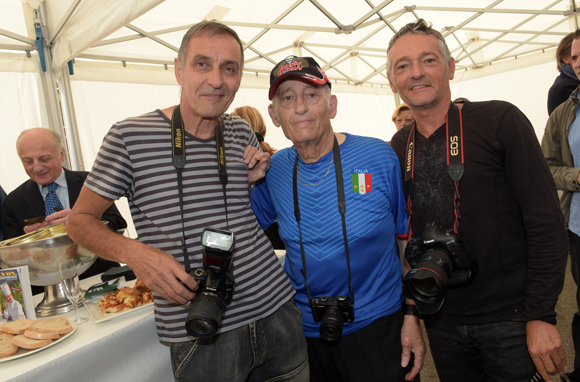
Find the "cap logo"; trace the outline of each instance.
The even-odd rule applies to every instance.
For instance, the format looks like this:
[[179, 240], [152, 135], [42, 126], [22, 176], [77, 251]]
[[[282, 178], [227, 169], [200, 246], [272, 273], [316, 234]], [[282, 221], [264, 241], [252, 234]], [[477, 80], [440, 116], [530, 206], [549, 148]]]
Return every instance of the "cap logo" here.
[[276, 77], [278, 77], [285, 73], [292, 71], [298, 71], [303, 69], [303, 67], [308, 67], [309, 63], [305, 60], [293, 60], [296, 58], [291, 58], [291, 61], [286, 63], [285, 65], [281, 66], [276, 75]]

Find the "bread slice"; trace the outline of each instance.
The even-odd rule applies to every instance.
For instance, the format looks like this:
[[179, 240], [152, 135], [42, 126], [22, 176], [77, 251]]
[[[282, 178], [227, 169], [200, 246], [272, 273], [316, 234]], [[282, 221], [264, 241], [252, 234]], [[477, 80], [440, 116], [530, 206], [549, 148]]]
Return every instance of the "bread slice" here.
[[72, 326], [70, 326], [67, 319], [63, 317], [58, 317], [34, 322], [28, 329], [28, 330], [36, 332], [45, 333], [54, 333], [62, 335], [68, 333], [72, 330]]
[[28, 319], [19, 319], [17, 320], [0, 325], [0, 331], [11, 334], [16, 334], [14, 335], [22, 334], [36, 321]]
[[26, 337], [33, 339], [39, 339], [37, 340], [44, 339], [59, 339], [60, 335], [57, 333], [48, 333], [36, 332], [28, 330], [26, 330], [23, 335]]
[[52, 343], [54, 341], [50, 339], [38, 340], [29, 338], [22, 335], [17, 335], [12, 338], [12, 344], [25, 349], [36, 349], [44, 347]]
[[0, 333], [0, 357], [5, 357], [13, 355], [17, 353], [19, 349], [19, 347], [15, 345], [12, 344], [13, 335], [6, 333]]

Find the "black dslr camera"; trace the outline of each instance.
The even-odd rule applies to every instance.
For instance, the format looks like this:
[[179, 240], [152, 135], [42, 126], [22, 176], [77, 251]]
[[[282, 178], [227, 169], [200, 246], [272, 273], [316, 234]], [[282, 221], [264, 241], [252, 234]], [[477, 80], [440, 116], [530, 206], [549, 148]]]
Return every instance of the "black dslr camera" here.
[[447, 288], [469, 285], [475, 277], [477, 269], [476, 263], [469, 253], [468, 247], [462, 235], [454, 233], [452, 229], [447, 229], [443, 223], [434, 223], [426, 226], [423, 232], [423, 238], [414, 238], [408, 244], [405, 251], [405, 256], [412, 268], [403, 279], [403, 290], [406, 297], [415, 301], [419, 312], [425, 314], [432, 314], [438, 311], [443, 304]]
[[315, 322], [321, 322], [320, 331], [321, 337], [328, 341], [336, 341], [341, 338], [344, 321], [349, 322], [354, 322], [354, 313], [352, 301], [349, 297], [343, 296], [324, 296], [320, 297], [313, 297], [310, 302], [310, 305]]
[[216, 333], [220, 325], [227, 305], [231, 302], [235, 285], [232, 273], [232, 260], [234, 248], [234, 233], [211, 228], [205, 228], [202, 235], [203, 257], [203, 268], [193, 269], [189, 272], [198, 284], [195, 297], [192, 301], [185, 323], [185, 328], [190, 335], [200, 339], [212, 338]]

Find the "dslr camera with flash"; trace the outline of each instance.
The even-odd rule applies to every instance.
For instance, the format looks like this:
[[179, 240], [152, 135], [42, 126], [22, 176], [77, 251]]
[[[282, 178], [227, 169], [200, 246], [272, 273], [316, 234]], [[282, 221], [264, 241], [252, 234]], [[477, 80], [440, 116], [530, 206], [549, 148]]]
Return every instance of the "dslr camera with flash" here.
[[191, 304], [185, 324], [185, 328], [190, 335], [200, 339], [212, 338], [216, 333], [220, 325], [227, 305], [231, 302], [235, 285], [232, 273], [232, 261], [235, 243], [233, 232], [211, 228], [204, 228], [202, 235], [203, 257], [203, 268], [193, 269], [189, 272], [198, 284], [196, 295]]

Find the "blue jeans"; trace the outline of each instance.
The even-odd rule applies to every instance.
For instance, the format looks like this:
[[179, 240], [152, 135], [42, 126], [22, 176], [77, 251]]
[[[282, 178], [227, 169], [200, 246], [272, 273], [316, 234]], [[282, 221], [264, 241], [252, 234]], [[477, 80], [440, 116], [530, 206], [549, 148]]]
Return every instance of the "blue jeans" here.
[[458, 326], [427, 319], [425, 324], [431, 351], [439, 377], [441, 382], [458, 382], [462, 381], [477, 382], [493, 382], [497, 381], [514, 382], [529, 382], [536, 373], [536, 369], [529, 355], [526, 340], [526, 321], [506, 321], [497, 323], [478, 325], [464, 325]]
[[309, 378], [309, 367], [305, 339], [302, 326], [302, 312], [289, 300], [272, 314], [265, 318], [227, 332], [218, 334], [212, 339], [171, 343], [171, 357], [175, 381], [233, 382], [252, 381], [260, 382], [271, 381], [281, 381], [306, 382]]

